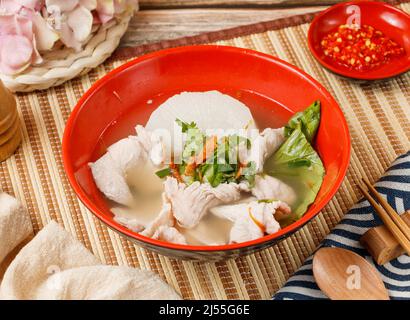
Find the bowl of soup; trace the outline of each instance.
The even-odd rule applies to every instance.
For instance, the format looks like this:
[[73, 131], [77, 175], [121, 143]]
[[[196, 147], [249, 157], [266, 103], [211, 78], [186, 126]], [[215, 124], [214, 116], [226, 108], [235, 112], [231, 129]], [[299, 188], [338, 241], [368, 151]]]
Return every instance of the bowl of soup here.
[[162, 254], [182, 259], [215, 260], [230, 258], [254, 252], [273, 245], [296, 231], [314, 218], [336, 193], [346, 173], [350, 155], [350, 139], [346, 121], [338, 104], [322, 85], [301, 70], [277, 58], [251, 50], [224, 46], [187, 46], [155, 52], [135, 59], [110, 72], [91, 87], [79, 101], [68, 120], [63, 140], [63, 157], [65, 170], [75, 192], [88, 209], [109, 227], [130, 240], [146, 248]]

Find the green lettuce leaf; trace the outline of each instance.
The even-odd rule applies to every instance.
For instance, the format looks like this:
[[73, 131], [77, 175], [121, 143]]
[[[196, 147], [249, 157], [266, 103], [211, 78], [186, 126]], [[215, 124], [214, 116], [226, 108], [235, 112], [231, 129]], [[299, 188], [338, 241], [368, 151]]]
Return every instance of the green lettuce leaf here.
[[298, 195], [298, 200], [292, 207], [293, 216], [290, 220], [286, 222], [287, 224], [299, 219], [307, 210], [309, 205], [313, 203], [319, 191], [322, 184], [325, 171], [323, 164], [319, 156], [310, 143], [314, 140], [320, 121], [320, 103], [316, 102], [303, 112], [295, 115], [291, 119], [286, 127], [287, 139], [279, 149], [265, 162], [264, 172], [283, 181], [292, 187]]
[[297, 113], [290, 119], [288, 123], [285, 127], [285, 135], [288, 136], [292, 135], [293, 130], [300, 126], [301, 130], [311, 144], [317, 132], [320, 122], [321, 112], [321, 108], [320, 101], [316, 101], [302, 112]]

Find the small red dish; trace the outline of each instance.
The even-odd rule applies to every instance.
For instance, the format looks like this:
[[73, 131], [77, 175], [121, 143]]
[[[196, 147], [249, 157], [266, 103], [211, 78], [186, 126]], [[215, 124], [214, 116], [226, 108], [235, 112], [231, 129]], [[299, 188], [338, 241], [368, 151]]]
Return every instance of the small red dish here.
[[[251, 50], [221, 46], [189, 46], [155, 52], [138, 58], [112, 71], [94, 84], [78, 102], [67, 123], [63, 140], [63, 158], [65, 170], [72, 186], [80, 199], [97, 217], [114, 230], [143, 246], [162, 254], [185, 259], [219, 260], [250, 253], [272, 245], [295, 232], [313, 218], [327, 204], [337, 191], [345, 176], [350, 157], [350, 139], [347, 124], [342, 112], [337, 103], [325, 88], [310, 76], [293, 66], [277, 58]], [[193, 246], [168, 243], [148, 238], [134, 232], [115, 222], [108, 203], [95, 184], [88, 163], [96, 160], [104, 153], [107, 146], [130, 134], [135, 134], [135, 124], [145, 125], [152, 111], [168, 98], [183, 91], [207, 91], [217, 90], [235, 97], [248, 105], [261, 126], [279, 127], [284, 125], [293, 114], [304, 109], [316, 100], [320, 100], [322, 105], [322, 120], [318, 131], [315, 147], [323, 161], [326, 171], [322, 187], [314, 203], [300, 220], [269, 236], [243, 243], [220, 246]]]
[[[310, 50], [315, 58], [325, 67], [331, 71], [340, 75], [350, 78], [364, 80], [375, 80], [393, 77], [401, 74], [410, 70], [410, 15], [395, 7], [384, 2], [372, 1], [353, 1], [337, 4], [318, 14], [314, 19], [310, 26], [308, 34], [308, 43]], [[346, 24], [356, 14], [360, 14], [361, 24], [371, 26], [383, 32], [388, 37], [404, 48], [405, 53], [399, 57], [395, 57], [386, 63], [374, 69], [362, 71], [355, 70], [341, 65], [326, 57], [320, 44], [322, 39], [328, 34], [337, 30], [340, 25]]]

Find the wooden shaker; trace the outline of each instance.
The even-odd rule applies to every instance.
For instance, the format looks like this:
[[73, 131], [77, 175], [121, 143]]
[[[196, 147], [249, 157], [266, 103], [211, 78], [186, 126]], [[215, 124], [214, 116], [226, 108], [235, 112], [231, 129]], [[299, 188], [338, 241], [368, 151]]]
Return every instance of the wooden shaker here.
[[9, 158], [16, 150], [20, 144], [22, 139], [20, 119], [19, 118], [16, 106], [16, 101], [14, 96], [4, 85], [0, 80], [0, 162], [1, 162]]
[[[378, 265], [382, 265], [406, 253], [399, 243], [390, 232], [386, 226], [382, 225], [377, 227], [369, 229], [360, 239], [361, 244], [363, 245], [372, 256]], [[406, 224], [410, 226], [410, 209], [401, 215], [401, 217]]]

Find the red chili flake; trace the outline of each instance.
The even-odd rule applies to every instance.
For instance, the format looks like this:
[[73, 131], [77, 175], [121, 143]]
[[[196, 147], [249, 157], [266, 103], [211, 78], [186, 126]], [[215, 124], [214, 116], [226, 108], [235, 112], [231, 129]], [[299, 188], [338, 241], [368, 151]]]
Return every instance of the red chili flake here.
[[325, 56], [331, 59], [337, 63], [346, 67], [360, 71], [373, 69], [386, 63], [392, 58], [403, 55], [406, 51], [399, 44], [388, 38], [380, 31], [370, 26], [366, 25], [359, 27], [356, 25], [340, 25], [337, 31], [330, 33], [323, 38], [321, 42], [321, 46]]
[[176, 179], [177, 179], [178, 182], [183, 183], [183, 180], [179, 172], [179, 166], [173, 163], [173, 161], [171, 161], [170, 166], [172, 176]]

